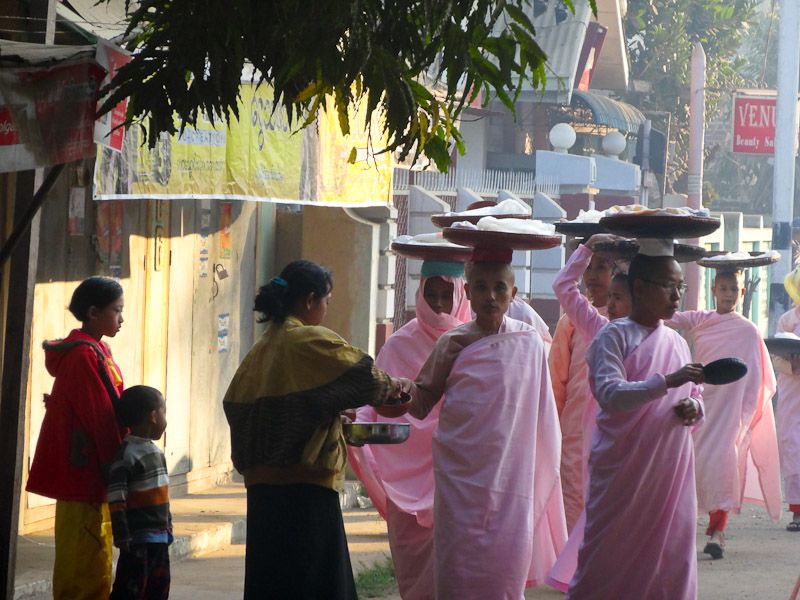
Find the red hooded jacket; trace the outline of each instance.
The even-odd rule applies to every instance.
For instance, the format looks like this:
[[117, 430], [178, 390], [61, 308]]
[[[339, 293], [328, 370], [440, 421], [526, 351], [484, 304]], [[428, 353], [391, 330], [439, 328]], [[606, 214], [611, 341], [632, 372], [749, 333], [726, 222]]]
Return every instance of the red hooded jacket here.
[[[46, 368], [55, 378], [51, 394], [46, 401], [46, 411], [26, 487], [27, 491], [59, 500], [85, 502], [106, 502], [105, 471], [121, 444], [125, 431], [117, 421], [112, 398], [107, 385], [114, 386], [117, 398], [123, 389], [121, 377], [107, 345], [78, 330], [73, 330], [66, 339], [44, 343]], [[101, 376], [100, 368], [105, 370], [105, 377]]]

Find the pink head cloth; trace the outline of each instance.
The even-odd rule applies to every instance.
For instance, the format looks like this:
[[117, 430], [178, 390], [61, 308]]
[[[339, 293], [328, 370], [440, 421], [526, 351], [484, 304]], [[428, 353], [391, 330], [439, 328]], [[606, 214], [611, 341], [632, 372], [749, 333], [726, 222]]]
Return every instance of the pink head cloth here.
[[424, 289], [427, 278], [422, 277], [415, 297], [416, 316], [420, 327], [433, 339], [437, 339], [444, 333], [455, 327], [471, 320], [470, 306], [464, 288], [464, 281], [463, 277], [437, 276], [445, 281], [454, 285], [453, 298], [453, 307], [450, 313], [436, 314], [430, 307], [424, 298]]

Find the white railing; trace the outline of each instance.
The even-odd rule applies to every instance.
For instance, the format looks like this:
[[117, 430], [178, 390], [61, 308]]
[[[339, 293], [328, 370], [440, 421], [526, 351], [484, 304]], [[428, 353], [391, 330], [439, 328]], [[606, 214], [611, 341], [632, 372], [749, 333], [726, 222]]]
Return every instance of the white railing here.
[[537, 190], [551, 196], [559, 193], [559, 184], [556, 177], [536, 177], [534, 173], [526, 171], [452, 169], [448, 174], [435, 171], [414, 171], [412, 180], [408, 169], [394, 168], [393, 189], [394, 193], [407, 191], [410, 184], [419, 186], [430, 192], [454, 192], [459, 188], [468, 188], [479, 194], [495, 194], [500, 190], [507, 190], [517, 195], [532, 197]]

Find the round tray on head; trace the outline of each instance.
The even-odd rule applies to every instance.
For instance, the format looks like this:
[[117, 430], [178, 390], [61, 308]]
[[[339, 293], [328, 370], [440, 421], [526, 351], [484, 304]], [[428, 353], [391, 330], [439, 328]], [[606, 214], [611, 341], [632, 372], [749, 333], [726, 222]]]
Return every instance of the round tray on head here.
[[410, 425], [406, 423], [382, 422], [355, 422], [343, 424], [343, 433], [346, 441], [352, 445], [375, 444], [398, 444], [407, 440], [410, 433]]
[[[594, 248], [595, 252], [612, 255], [616, 259], [631, 260], [638, 253], [639, 245], [635, 240], [620, 240], [615, 242], [604, 242], [595, 244]], [[674, 256], [676, 261], [680, 263], [694, 262], [706, 256], [706, 252], [703, 247], [688, 244], [674, 243]]]
[[552, 248], [558, 246], [562, 243], [562, 235], [552, 235], [517, 233], [490, 231], [447, 227], [443, 230], [443, 234], [446, 239], [454, 243], [466, 246], [479, 247], [485, 247], [506, 248], [514, 250], [539, 250]]
[[[761, 252], [750, 252], [751, 258], [747, 259], [715, 260], [710, 260], [711, 256], [708, 256], [702, 260], [698, 260], [698, 264], [706, 268], [725, 269], [741, 269], [745, 268], [765, 266], [773, 264], [780, 260], [780, 255], [776, 254]], [[719, 256], [724, 256], [726, 253], [713, 254]]]
[[612, 233], [628, 237], [674, 239], [680, 239], [701, 237], [711, 233], [720, 227], [721, 223], [720, 218], [676, 215], [642, 215], [634, 213], [628, 214], [617, 214], [601, 218], [600, 224]]
[[531, 214], [494, 214], [472, 215], [457, 215], [437, 214], [431, 216], [431, 220], [434, 225], [441, 228], [449, 227], [458, 222], [466, 221], [476, 225], [480, 219], [489, 216], [499, 219], [511, 218], [520, 219], [531, 219]]
[[676, 262], [683, 263], [695, 262], [707, 256], [705, 247], [687, 244], [677, 243], [674, 246], [674, 255]]
[[397, 254], [406, 258], [421, 260], [449, 262], [468, 262], [472, 255], [472, 247], [458, 246], [451, 246], [431, 244], [420, 244], [393, 242], [390, 249]]
[[795, 354], [800, 355], [800, 340], [791, 338], [775, 337], [771, 337], [764, 340], [769, 353], [785, 358]]
[[593, 235], [603, 233], [608, 233], [607, 229], [598, 223], [586, 223], [578, 222], [563, 221], [554, 223], [557, 232], [568, 236], [582, 238], [587, 238]]

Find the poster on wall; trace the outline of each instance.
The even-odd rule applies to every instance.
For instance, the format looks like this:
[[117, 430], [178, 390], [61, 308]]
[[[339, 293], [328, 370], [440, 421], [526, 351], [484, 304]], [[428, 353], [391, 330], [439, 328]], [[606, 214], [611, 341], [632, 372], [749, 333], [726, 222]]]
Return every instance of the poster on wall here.
[[85, 206], [86, 188], [82, 187], [74, 187], [70, 189], [68, 208], [68, 234], [72, 236], [81, 236], [84, 234], [85, 212]]
[[207, 278], [209, 273], [209, 240], [211, 220], [210, 200], [206, 199], [201, 200], [200, 221], [199, 259], [199, 276], [202, 278]]
[[218, 338], [217, 336], [218, 344], [217, 343], [218, 353], [226, 353], [229, 349], [229, 343], [230, 313], [223, 313], [218, 315]]
[[232, 202], [225, 202], [220, 205], [220, 231], [219, 236], [220, 252], [219, 256], [223, 259], [229, 259], [231, 256], [231, 235], [232, 213]]
[[96, 249], [101, 263], [107, 266], [112, 277], [119, 278], [122, 272], [122, 236], [123, 208], [121, 202], [112, 202], [108, 203], [97, 203], [96, 228]]

